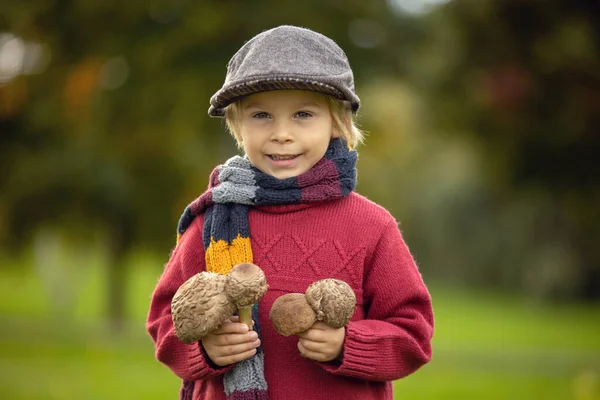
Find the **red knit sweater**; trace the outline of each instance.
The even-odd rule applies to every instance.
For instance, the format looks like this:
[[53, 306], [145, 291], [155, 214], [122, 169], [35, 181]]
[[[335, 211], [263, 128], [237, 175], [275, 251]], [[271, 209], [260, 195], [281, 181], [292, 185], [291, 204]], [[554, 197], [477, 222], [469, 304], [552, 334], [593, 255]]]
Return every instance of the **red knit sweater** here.
[[[270, 400], [321, 399], [393, 399], [391, 382], [411, 373], [430, 360], [433, 329], [433, 316], [430, 297], [412, 257], [402, 238], [395, 219], [383, 208], [354, 192], [345, 198], [325, 203], [276, 206], [259, 206], [250, 211], [249, 220], [254, 261], [266, 274], [269, 290], [259, 303], [261, 338], [265, 363], [265, 374]], [[213, 369], [200, 343], [185, 345], [175, 337], [170, 308], [172, 297], [180, 285], [193, 275], [205, 269], [202, 235], [203, 216], [199, 216], [189, 227], [172, 255], [153, 294], [146, 327], [156, 344], [156, 357], [182, 379], [196, 381], [193, 399], [225, 399], [222, 380], [224, 374], [230, 367]], [[290, 292], [304, 292], [312, 282], [326, 278], [334, 278], [346, 281], [357, 294], [357, 308], [346, 328], [342, 362], [321, 363], [301, 357], [297, 347], [298, 337], [282, 337], [274, 329], [268, 318], [270, 308], [277, 297]]]

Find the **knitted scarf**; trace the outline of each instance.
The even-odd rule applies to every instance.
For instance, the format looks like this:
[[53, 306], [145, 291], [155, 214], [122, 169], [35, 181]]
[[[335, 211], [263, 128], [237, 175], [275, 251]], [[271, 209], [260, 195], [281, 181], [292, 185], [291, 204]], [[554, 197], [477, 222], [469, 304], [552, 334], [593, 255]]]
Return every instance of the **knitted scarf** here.
[[[204, 213], [203, 237], [207, 271], [224, 274], [228, 274], [232, 267], [240, 263], [253, 262], [248, 216], [249, 208], [255, 205], [269, 205], [311, 203], [341, 198], [353, 191], [356, 185], [356, 168], [357, 152], [349, 149], [345, 140], [337, 137], [331, 141], [323, 158], [308, 171], [298, 176], [281, 180], [260, 171], [250, 163], [247, 158], [236, 156], [214, 169], [210, 176], [208, 190], [186, 207], [180, 219], [177, 231], [178, 242], [195, 217]], [[231, 400], [267, 400], [267, 386], [264, 376], [264, 355], [260, 346], [254, 356], [237, 364], [224, 375], [224, 387], [227, 398]], [[194, 382], [184, 381], [180, 399], [191, 400]], [[252, 310], [252, 316], [255, 323], [254, 328], [260, 336], [258, 307], [256, 303]]]

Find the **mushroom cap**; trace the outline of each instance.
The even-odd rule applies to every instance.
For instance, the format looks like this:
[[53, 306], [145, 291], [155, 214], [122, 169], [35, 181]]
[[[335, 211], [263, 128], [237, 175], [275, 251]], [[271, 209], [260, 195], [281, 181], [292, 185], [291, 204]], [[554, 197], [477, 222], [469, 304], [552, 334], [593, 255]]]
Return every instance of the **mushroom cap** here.
[[176, 336], [183, 342], [189, 344], [199, 340], [207, 334], [221, 326], [235, 311], [235, 306], [227, 296], [225, 292], [227, 276], [205, 271], [194, 275], [181, 285], [172, 299], [171, 308], [172, 317]]
[[269, 317], [276, 331], [284, 336], [294, 335], [307, 330], [316, 322], [316, 314], [308, 303], [304, 294], [296, 293], [290, 293], [278, 297], [273, 304], [269, 313]]
[[238, 309], [249, 307], [261, 298], [265, 294], [268, 289], [265, 274], [259, 267], [254, 264], [248, 263], [243, 263], [233, 267], [227, 277], [227, 283], [225, 289], [229, 297]]
[[307, 301], [313, 309], [317, 316], [317, 320], [322, 321], [334, 328], [340, 328], [346, 325], [353, 315], [356, 304], [356, 297], [351, 287], [344, 281], [329, 278], [315, 282], [308, 287], [305, 294]]

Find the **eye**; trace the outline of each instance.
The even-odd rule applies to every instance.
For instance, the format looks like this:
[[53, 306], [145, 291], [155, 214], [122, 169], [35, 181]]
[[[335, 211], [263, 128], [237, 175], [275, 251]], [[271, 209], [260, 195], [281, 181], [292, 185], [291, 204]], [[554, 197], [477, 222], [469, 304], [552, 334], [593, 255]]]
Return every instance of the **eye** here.
[[299, 118], [304, 119], [312, 117], [312, 114], [308, 112], [304, 111], [300, 111], [295, 114], [295, 117]]
[[270, 118], [270, 115], [268, 113], [264, 112], [257, 112], [252, 115], [252, 119], [253, 118], [259, 119]]

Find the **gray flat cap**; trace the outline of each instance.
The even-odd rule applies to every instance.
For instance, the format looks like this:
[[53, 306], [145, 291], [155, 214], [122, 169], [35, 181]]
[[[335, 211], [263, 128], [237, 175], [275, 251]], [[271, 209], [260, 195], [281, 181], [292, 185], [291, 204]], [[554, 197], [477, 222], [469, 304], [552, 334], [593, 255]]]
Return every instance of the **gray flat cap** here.
[[354, 113], [360, 107], [360, 100], [355, 93], [353, 73], [345, 53], [334, 41], [323, 35], [305, 28], [284, 25], [260, 33], [244, 44], [232, 58], [228, 64], [226, 77], [222, 88], [210, 98], [209, 116], [224, 117], [226, 107], [240, 97], [260, 92], [285, 89], [308, 90], [321, 92], [349, 102]]

